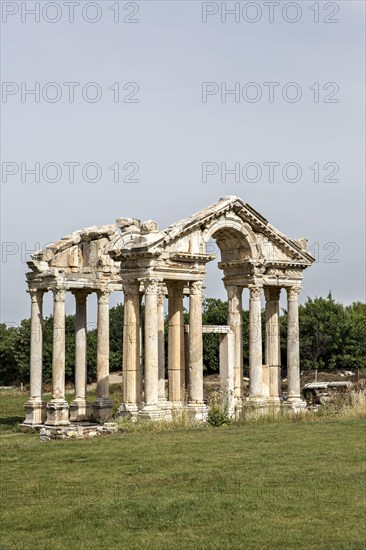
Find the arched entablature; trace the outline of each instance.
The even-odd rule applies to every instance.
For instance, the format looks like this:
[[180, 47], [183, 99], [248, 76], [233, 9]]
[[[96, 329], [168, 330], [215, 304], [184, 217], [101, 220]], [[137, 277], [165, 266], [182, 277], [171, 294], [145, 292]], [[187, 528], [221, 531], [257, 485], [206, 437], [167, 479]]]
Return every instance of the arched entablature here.
[[261, 250], [254, 233], [250, 226], [234, 214], [230, 213], [214, 219], [206, 226], [202, 233], [203, 245], [205, 248], [210, 239], [214, 239], [216, 242], [221, 254], [221, 259], [222, 263], [235, 261], [252, 260], [258, 260], [261, 256]]

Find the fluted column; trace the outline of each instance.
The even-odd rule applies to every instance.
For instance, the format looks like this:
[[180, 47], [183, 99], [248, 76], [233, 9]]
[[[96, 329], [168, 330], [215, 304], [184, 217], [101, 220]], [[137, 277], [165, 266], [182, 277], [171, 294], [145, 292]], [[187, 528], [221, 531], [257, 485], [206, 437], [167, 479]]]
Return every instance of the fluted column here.
[[249, 287], [250, 294], [249, 307], [249, 401], [262, 401], [262, 345], [261, 322], [261, 302], [260, 300], [262, 287], [256, 286]]
[[145, 298], [145, 338], [144, 342], [145, 360], [144, 365], [145, 369], [144, 384], [144, 398], [145, 404], [142, 410], [138, 413], [143, 416], [153, 419], [157, 419], [161, 417], [161, 412], [158, 406], [159, 375], [158, 366], [159, 355], [158, 344], [158, 289], [159, 281], [155, 279], [144, 280]]
[[291, 287], [287, 289], [288, 312], [287, 327], [287, 367], [288, 389], [288, 399], [287, 404], [296, 408], [303, 408], [306, 406], [305, 402], [301, 400], [300, 389], [300, 359], [299, 336], [299, 326], [298, 299], [300, 288], [298, 287]]
[[243, 385], [243, 346], [242, 323], [242, 294], [243, 286], [226, 286], [228, 297], [228, 324], [231, 328], [233, 332], [234, 338], [234, 400], [237, 413], [239, 413], [242, 405]]
[[112, 413], [113, 403], [109, 397], [109, 305], [110, 289], [99, 289], [97, 292], [98, 303], [97, 322], [97, 379], [96, 400], [93, 405], [93, 416], [96, 421], [103, 422], [111, 417]]
[[123, 282], [124, 300], [124, 316], [123, 339], [123, 374], [123, 402], [118, 412], [123, 416], [128, 415], [134, 416], [138, 411], [141, 402], [140, 349], [140, 302], [139, 289], [140, 283], [136, 280]]
[[25, 405], [26, 417], [23, 424], [32, 425], [40, 424], [45, 421], [46, 413], [46, 404], [42, 399], [42, 356], [43, 334], [42, 306], [44, 290], [36, 289], [29, 289], [29, 293], [31, 297], [31, 313], [30, 358], [30, 395], [28, 400]]
[[52, 399], [47, 405], [47, 419], [46, 423], [50, 425], [65, 425], [69, 424], [69, 418], [68, 411], [69, 407], [65, 397], [65, 300], [66, 290], [58, 288], [53, 290], [54, 297], [53, 318], [53, 346], [52, 369]]
[[165, 341], [164, 337], [165, 319], [164, 305], [165, 295], [166, 290], [164, 285], [159, 285], [158, 296], [158, 370], [159, 376], [158, 398], [160, 403], [166, 402], [165, 379]]
[[204, 404], [203, 399], [203, 352], [202, 329], [202, 301], [204, 288], [202, 281], [197, 281], [190, 284], [189, 313], [189, 381], [188, 385], [189, 389], [189, 399], [188, 408], [196, 420], [204, 420], [207, 416], [207, 408]]
[[281, 288], [273, 287], [268, 287], [264, 289], [266, 304], [265, 312], [266, 320], [265, 354], [265, 362], [269, 370], [269, 397], [271, 401], [279, 401], [281, 389], [281, 363], [280, 340], [279, 315], [279, 301]]
[[91, 404], [86, 400], [87, 392], [87, 297], [90, 291], [81, 289], [72, 291], [75, 297], [76, 308], [75, 315], [75, 397], [70, 406], [70, 420], [75, 421], [84, 421], [89, 420]]
[[185, 377], [184, 344], [183, 306], [183, 294], [184, 282], [172, 282], [168, 284], [168, 297], [169, 301], [168, 312], [168, 381], [169, 393], [168, 398], [173, 407], [180, 406], [184, 399]]

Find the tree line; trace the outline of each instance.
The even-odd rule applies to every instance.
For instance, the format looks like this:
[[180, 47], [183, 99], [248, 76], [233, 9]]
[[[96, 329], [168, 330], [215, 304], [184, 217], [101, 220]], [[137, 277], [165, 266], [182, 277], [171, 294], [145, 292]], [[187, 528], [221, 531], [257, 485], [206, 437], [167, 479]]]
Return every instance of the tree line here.
[[[327, 298], [317, 297], [313, 299], [308, 297], [305, 303], [299, 306], [300, 353], [302, 370], [315, 369], [345, 369], [366, 368], [366, 303], [355, 302], [348, 306], [335, 302], [330, 292]], [[0, 324], [0, 385], [28, 384], [29, 378], [30, 336], [30, 319], [24, 319], [19, 326], [9, 326], [4, 323]], [[110, 371], [122, 370], [123, 321], [123, 306], [120, 304], [110, 309]], [[203, 325], [225, 325], [227, 321], [227, 302], [219, 299], [208, 298], [203, 301]], [[65, 365], [66, 382], [73, 382], [75, 358], [75, 315], [67, 315], [65, 322], [66, 360]], [[46, 384], [50, 383], [52, 378], [52, 357], [53, 317], [49, 316], [43, 320], [43, 379]], [[208, 333], [203, 335], [204, 352], [203, 359], [205, 373], [211, 374], [219, 371], [219, 339], [217, 335]], [[87, 331], [87, 360], [88, 382], [96, 381], [97, 329]], [[245, 310], [243, 314], [243, 355], [244, 373], [248, 374], [249, 352], [249, 312]], [[282, 310], [280, 318], [281, 353], [281, 365], [286, 366], [287, 310]], [[168, 322], [166, 318], [165, 329], [166, 354], [168, 345]], [[263, 310], [262, 319], [263, 343], [265, 330], [265, 315]], [[189, 323], [189, 313], [184, 312], [184, 323]], [[144, 311], [142, 307], [142, 326], [144, 323]]]

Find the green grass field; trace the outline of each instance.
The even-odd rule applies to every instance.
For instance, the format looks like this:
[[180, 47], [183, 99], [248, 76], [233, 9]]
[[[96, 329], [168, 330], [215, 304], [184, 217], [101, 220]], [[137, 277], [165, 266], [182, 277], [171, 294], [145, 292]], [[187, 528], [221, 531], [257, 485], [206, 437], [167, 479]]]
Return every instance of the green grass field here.
[[235, 425], [217, 428], [204, 427], [157, 432], [151, 431], [123, 434], [82, 441], [56, 441], [40, 443], [38, 434], [17, 434], [13, 428], [25, 396], [1, 397], [3, 421], [0, 437], [1, 451], [1, 500], [2, 508], [1, 549], [65, 548], [146, 549], [313, 549], [366, 549], [365, 508], [365, 419], [338, 420], [326, 418], [310, 422]]

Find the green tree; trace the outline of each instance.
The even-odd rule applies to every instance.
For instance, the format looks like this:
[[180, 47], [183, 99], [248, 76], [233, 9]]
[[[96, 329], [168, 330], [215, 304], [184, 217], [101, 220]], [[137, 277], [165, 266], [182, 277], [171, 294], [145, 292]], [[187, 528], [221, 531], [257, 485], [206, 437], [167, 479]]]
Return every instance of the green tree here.
[[[330, 291], [327, 298], [320, 297], [312, 298], [308, 297], [305, 303], [299, 307], [300, 357], [302, 368], [325, 368], [352, 368], [365, 366], [366, 352], [365, 346], [366, 336], [366, 319], [365, 304], [355, 303], [351, 306], [345, 307], [340, 303], [335, 302]], [[281, 342], [282, 364], [286, 365], [287, 312], [284, 311], [281, 321]]]
[[3, 385], [12, 385], [15, 381], [17, 377], [17, 363], [15, 355], [17, 335], [17, 327], [9, 327], [4, 323], [0, 323], [0, 383]]
[[[227, 325], [227, 302], [217, 299], [211, 298], [207, 298], [203, 301], [202, 316], [202, 325]], [[204, 369], [209, 373], [219, 372], [219, 338], [217, 334], [207, 333], [203, 335], [203, 359]]]
[[122, 360], [123, 338], [123, 304], [118, 304], [118, 305], [110, 309], [110, 371], [120, 371], [122, 368]]
[[359, 302], [355, 302], [351, 305], [346, 307], [345, 312], [347, 319], [347, 331], [342, 341], [343, 344], [341, 357], [336, 357], [337, 362], [342, 364], [343, 368], [366, 368], [366, 304]]

